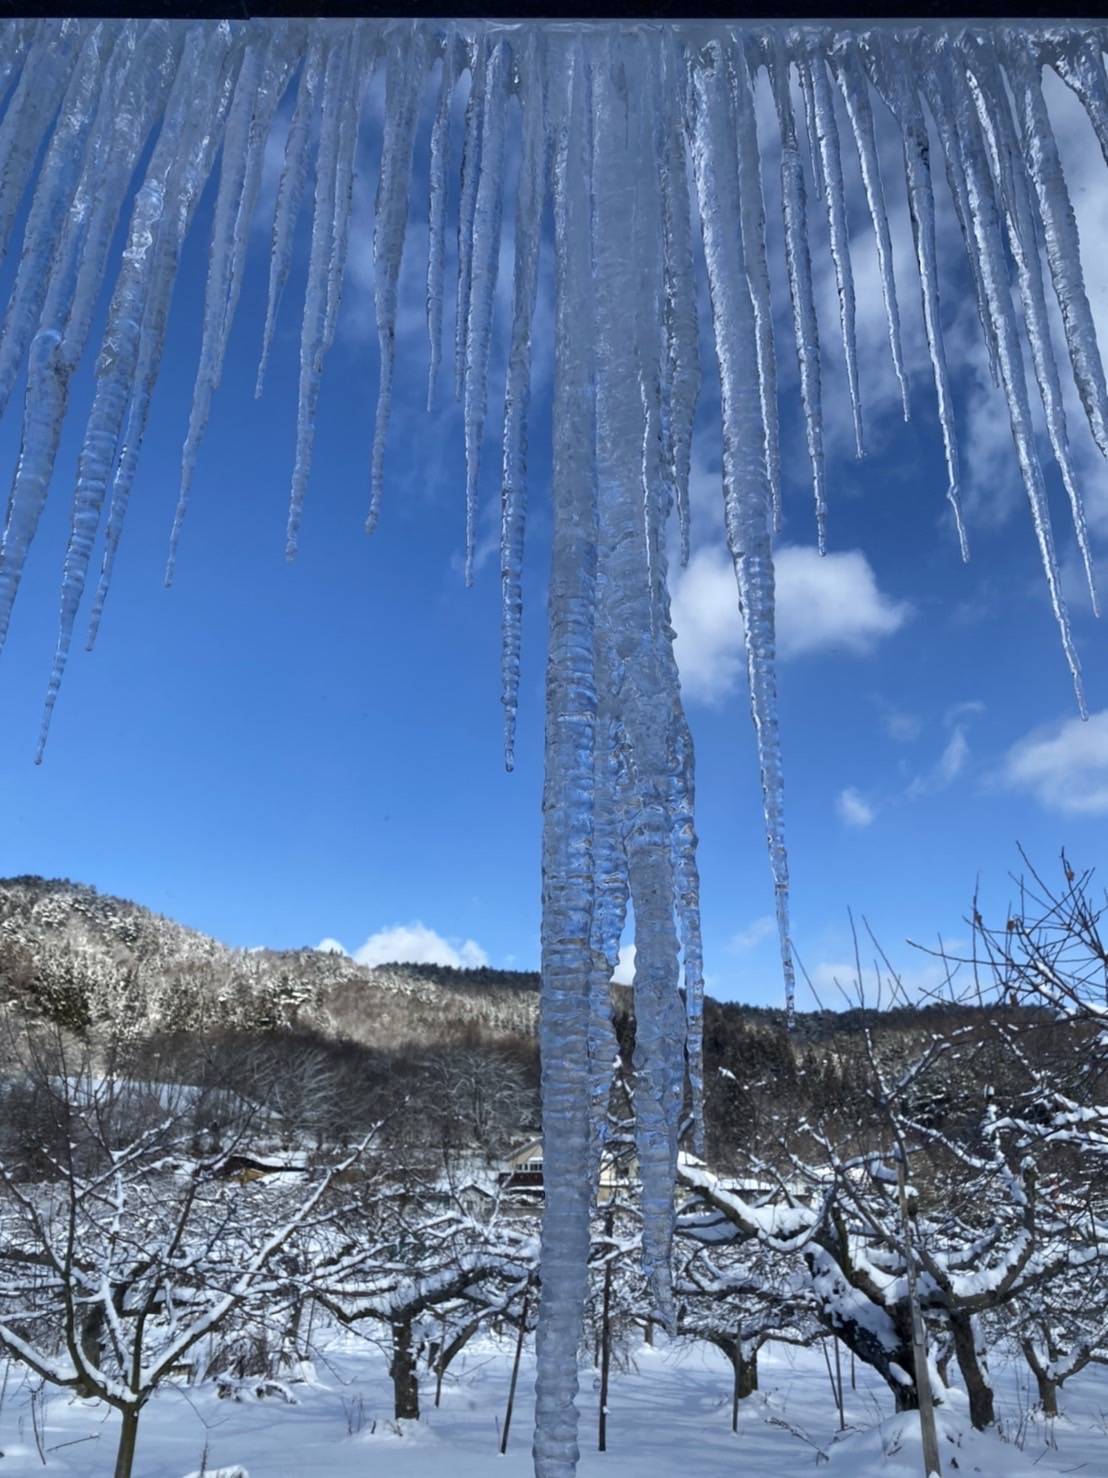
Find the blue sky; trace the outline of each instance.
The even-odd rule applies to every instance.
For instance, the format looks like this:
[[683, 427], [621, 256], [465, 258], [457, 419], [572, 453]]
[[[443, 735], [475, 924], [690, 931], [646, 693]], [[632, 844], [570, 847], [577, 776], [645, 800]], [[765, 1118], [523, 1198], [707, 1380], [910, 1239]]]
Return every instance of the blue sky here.
[[[463, 490], [460, 416], [443, 377], [434, 414], [425, 415], [423, 166], [419, 167], [402, 289], [397, 402], [388, 444], [386, 502], [377, 536], [363, 536], [377, 363], [369, 241], [380, 92], [369, 98], [342, 323], [324, 375], [312, 479], [296, 563], [283, 560], [285, 503], [292, 461], [305, 220], [262, 402], [253, 399], [279, 138], [273, 147], [224, 379], [203, 444], [173, 590], [161, 586], [199, 335], [212, 190], [186, 247], [160, 382], [112, 592], [95, 654], [74, 653], [42, 768], [31, 763], [57, 620], [57, 592], [80, 422], [91, 382], [87, 363], [78, 376], [50, 502], [25, 575], [0, 673], [0, 872], [68, 876], [132, 898], [236, 945], [311, 946], [329, 938], [370, 960], [400, 953], [523, 968], [537, 965], [550, 342], [550, 261], [545, 262], [533, 420], [523, 688], [517, 771], [505, 775], [500, 748], [496, 442], [503, 371], [492, 374], [477, 585], [462, 587]], [[829, 556], [817, 558], [781, 253], [772, 127], [766, 108], [771, 265], [778, 294], [786, 521], [779, 561], [782, 726], [796, 945], [824, 995], [851, 954], [847, 908], [864, 915], [910, 984], [927, 984], [935, 969], [903, 941], [961, 938], [974, 885], [999, 913], [1011, 894], [1018, 842], [1047, 870], [1063, 845], [1077, 865], [1100, 865], [1108, 804], [1108, 672], [1102, 628], [1082, 601], [1060, 482], [1047, 473], [1092, 717], [1080, 725], [1047, 599], [1000, 396], [991, 388], [943, 181], [939, 180], [947, 344], [954, 369], [972, 563], [962, 566], [944, 504], [945, 481], [894, 139], [882, 134], [914, 415], [903, 424], [889, 358], [869, 226], [854, 165], [847, 164], [868, 458], [853, 459], [825, 225], [815, 225], [829, 465]], [[716, 372], [705, 336], [703, 398], [694, 454], [694, 557], [688, 573], [672, 572], [681, 669], [698, 752], [698, 805], [708, 988], [721, 997], [775, 1003], [781, 992], [733, 583], [721, 553]], [[1060, 89], [1052, 97], [1085, 246], [1090, 295], [1108, 345], [1108, 204], [1103, 164], [1088, 126]], [[1098, 555], [1108, 549], [1106, 473], [1074, 405], [1070, 423]], [[0, 463], [14, 466], [21, 395], [0, 427]]]

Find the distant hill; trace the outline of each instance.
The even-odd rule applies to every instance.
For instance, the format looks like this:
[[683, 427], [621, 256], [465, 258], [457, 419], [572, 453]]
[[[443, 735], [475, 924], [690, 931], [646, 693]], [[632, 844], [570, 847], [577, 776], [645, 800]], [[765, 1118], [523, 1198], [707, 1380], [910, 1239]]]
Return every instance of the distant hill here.
[[[402, 1074], [425, 1054], [443, 1048], [505, 1049], [535, 1080], [539, 974], [397, 963], [368, 968], [338, 953], [233, 949], [133, 903], [72, 882], [23, 877], [0, 880], [0, 1005], [77, 1029], [108, 1024], [135, 1037], [168, 1032], [292, 1033], [357, 1045]], [[794, 1031], [788, 1031], [783, 1010], [707, 1000], [705, 1004], [704, 1057], [709, 1148], [715, 1160], [767, 1129], [789, 1107], [817, 1120], [829, 1114], [860, 1120], [870, 1113], [861, 1027], [869, 1026], [882, 1057], [890, 1065], [910, 1059], [934, 1031], [972, 1025], [983, 1012], [954, 1006], [904, 1007], [878, 1014], [860, 1011], [799, 1013]], [[613, 987], [614, 1013], [622, 1057], [629, 1068], [635, 1036], [629, 989]], [[952, 1062], [943, 1105], [950, 1110], [968, 1086]]]
[[479, 1040], [534, 1034], [537, 1016], [538, 974], [396, 963], [368, 968], [343, 955], [306, 948], [288, 951], [234, 949], [137, 904], [70, 881], [26, 876], [0, 880], [0, 1001], [75, 1027], [111, 1022], [130, 1031], [216, 1028], [265, 1029], [305, 1026], [388, 1050], [470, 1037]]

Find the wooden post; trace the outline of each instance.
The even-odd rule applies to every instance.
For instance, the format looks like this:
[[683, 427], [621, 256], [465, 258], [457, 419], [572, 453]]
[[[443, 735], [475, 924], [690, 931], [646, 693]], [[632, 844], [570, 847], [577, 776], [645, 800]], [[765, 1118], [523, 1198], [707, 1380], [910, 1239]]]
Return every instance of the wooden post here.
[[499, 1448], [500, 1455], [506, 1455], [522, 1350], [526, 1332], [530, 1289], [529, 1285], [525, 1290], [522, 1305], [519, 1329], [513, 1364], [504, 1423]]
[[925, 1478], [941, 1478], [942, 1472], [927, 1358], [926, 1334], [918, 1294], [918, 1281], [907, 1193], [907, 1168], [905, 1151], [901, 1144], [897, 1152], [897, 1177], [901, 1224], [912, 1331], [912, 1339], [916, 1385], [919, 1405]]
[[[600, 1383], [598, 1425], [598, 1452], [607, 1452], [607, 1411], [611, 1350], [610, 1321], [612, 1262], [610, 1254], [605, 1262], [602, 1311]], [[605, 1219], [605, 1236], [610, 1240], [613, 1233], [613, 1211], [608, 1209]]]

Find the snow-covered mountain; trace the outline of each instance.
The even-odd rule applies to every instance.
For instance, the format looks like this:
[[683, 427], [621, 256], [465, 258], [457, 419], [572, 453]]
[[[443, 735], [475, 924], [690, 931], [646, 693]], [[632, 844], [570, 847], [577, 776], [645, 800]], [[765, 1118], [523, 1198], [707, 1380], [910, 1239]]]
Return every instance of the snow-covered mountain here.
[[384, 1048], [457, 1039], [460, 1034], [488, 1038], [535, 1032], [538, 975], [396, 963], [368, 969], [344, 955], [307, 948], [288, 951], [234, 949], [139, 905], [69, 881], [20, 877], [0, 880], [0, 1003], [11, 1003], [75, 1026], [110, 1022], [131, 1030], [305, 1025]]

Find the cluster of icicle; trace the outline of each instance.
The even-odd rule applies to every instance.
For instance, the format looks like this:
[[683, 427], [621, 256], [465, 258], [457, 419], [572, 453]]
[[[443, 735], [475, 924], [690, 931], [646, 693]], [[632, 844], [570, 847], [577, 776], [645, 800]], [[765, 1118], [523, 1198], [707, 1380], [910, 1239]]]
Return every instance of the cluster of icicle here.
[[[287, 129], [274, 215], [259, 395], [301, 214], [311, 216], [287, 549], [294, 554], [308, 482], [322, 366], [336, 330], [359, 159], [360, 110], [373, 72], [383, 70], [385, 97], [374, 234], [380, 389], [369, 471], [369, 528], [380, 512], [401, 264], [421, 103], [436, 89], [427, 174], [429, 402], [443, 361], [445, 230], [457, 214], [456, 333], [446, 353], [464, 410], [468, 577], [471, 573], [508, 147], [519, 152], [511, 313], [502, 437], [503, 696], [510, 766], [517, 700], [531, 339], [546, 202], [552, 201], [556, 304], [553, 519], [546, 741], [542, 1046], [547, 1188], [536, 1454], [537, 1473], [565, 1478], [576, 1466], [575, 1381], [591, 1209], [615, 1055], [608, 993], [629, 898], [635, 912], [636, 1106], [644, 1201], [644, 1255], [663, 1320], [672, 1313], [667, 1279], [676, 1148], [686, 1108], [699, 1121], [701, 972], [690, 737], [680, 702], [667, 595], [668, 526], [675, 511], [680, 557], [688, 558], [690, 441], [700, 378], [693, 232], [702, 232], [721, 394], [725, 522], [745, 624], [749, 680], [790, 1013], [792, 992], [774, 670], [774, 538], [781, 504], [774, 338], [754, 83], [764, 69], [776, 106], [786, 266], [819, 542], [826, 528], [820, 368], [808, 216], [826, 212], [857, 447], [863, 448], [842, 148], [855, 148], [877, 246], [893, 368], [909, 407], [873, 109], [876, 96], [898, 128], [952, 506], [962, 544], [957, 440], [941, 326], [929, 131], [934, 130], [961, 229], [989, 359], [1003, 391], [1054, 610], [1083, 710], [1032, 423], [1023, 356], [1028, 350], [1090, 583], [1091, 565], [1048, 319], [1047, 281], [1057, 299], [1073, 376], [1096, 444], [1108, 451], [1105, 381], [1082, 277], [1075, 222], [1040, 84], [1046, 64], [1079, 96], [1108, 158], [1108, 90], [1098, 29], [632, 26], [354, 21], [199, 22], [7, 21], [0, 30], [0, 243], [24, 209], [23, 247], [0, 334], [0, 411], [26, 372], [21, 446], [0, 547], [0, 644], [52, 476], [71, 383], [110, 271], [115, 275], [77, 471], [42, 741], [59, 690], [97, 538], [104, 533], [87, 640], [100, 626], [160, 363], [181, 248], [212, 169], [218, 169], [200, 352], [166, 572], [170, 579], [197, 458], [240, 294], [267, 141], [279, 113]], [[460, 186], [450, 211], [447, 172], [454, 99], [466, 92]], [[125, 203], [131, 212], [120, 262], [108, 258]]]

